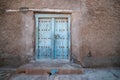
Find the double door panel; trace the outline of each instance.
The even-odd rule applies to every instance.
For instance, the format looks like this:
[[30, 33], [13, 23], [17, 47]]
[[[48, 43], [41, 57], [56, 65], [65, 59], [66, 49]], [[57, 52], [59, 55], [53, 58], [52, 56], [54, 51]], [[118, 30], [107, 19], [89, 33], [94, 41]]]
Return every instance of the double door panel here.
[[37, 38], [37, 59], [40, 59], [38, 60], [43, 59], [68, 59], [69, 57], [69, 27], [68, 18], [60, 17], [40, 17], [36, 20], [38, 20], [38, 28], [37, 28], [38, 30], [37, 35], [38, 33]]

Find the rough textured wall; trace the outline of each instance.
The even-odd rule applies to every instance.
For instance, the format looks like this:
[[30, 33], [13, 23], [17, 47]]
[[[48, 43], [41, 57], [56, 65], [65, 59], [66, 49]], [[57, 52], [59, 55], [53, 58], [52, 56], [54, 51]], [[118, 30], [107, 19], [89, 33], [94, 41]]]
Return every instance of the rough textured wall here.
[[[11, 67], [15, 66], [13, 67], [19, 66], [19, 65], [29, 61], [29, 60], [31, 57], [30, 53], [31, 54], [33, 54], [33, 27], [34, 23], [33, 18], [33, 12], [29, 12], [26, 14], [27, 13], [18, 12], [8, 13], [4, 10], [9, 9], [11, 2], [3, 0], [4, 1], [0, 1], [0, 66], [4, 66], [7, 67], [7, 66]], [[15, 4], [17, 7], [17, 2], [13, 1], [15, 2], [11, 5]], [[28, 23], [30, 24], [27, 24]], [[29, 27], [30, 26], [32, 27]]]
[[[21, 7], [27, 7], [37, 9], [49, 8], [50, 9], [60, 9], [73, 10], [72, 14], [71, 15], [71, 34], [72, 52], [71, 50], [72, 55], [71, 57], [73, 58], [75, 62], [82, 64], [85, 67], [107, 66], [111, 66], [120, 65], [120, 60], [119, 62], [120, 54], [120, 22], [119, 24], [120, 18], [120, 1], [118, 0], [46, 0], [8, 0], [1, 0], [0, 3], [0, 37], [1, 35], [0, 42], [0, 51], [1, 59], [5, 62], [3, 63], [8, 63], [10, 60], [12, 65], [13, 65], [15, 60], [19, 64], [29, 61], [29, 60], [34, 58], [35, 53], [34, 52], [34, 46], [35, 46], [34, 42], [35, 34], [34, 13], [31, 11], [25, 13], [21, 12], [14, 12], [8, 13], [4, 11], [7, 9], [18, 9]], [[8, 55], [12, 55], [12, 59], [8, 59], [11, 57]], [[6, 54], [5, 56], [4, 58], [4, 54]]]
[[120, 65], [120, 32], [120, 0], [86, 0], [87, 12], [85, 17], [84, 18], [88, 19], [86, 20], [86, 24], [81, 28], [81, 33], [80, 31], [82, 38], [82, 46], [80, 48], [80, 56], [83, 58], [81, 58], [85, 64], [85, 65], [90, 66], [96, 65], [97, 66], [109, 66]]

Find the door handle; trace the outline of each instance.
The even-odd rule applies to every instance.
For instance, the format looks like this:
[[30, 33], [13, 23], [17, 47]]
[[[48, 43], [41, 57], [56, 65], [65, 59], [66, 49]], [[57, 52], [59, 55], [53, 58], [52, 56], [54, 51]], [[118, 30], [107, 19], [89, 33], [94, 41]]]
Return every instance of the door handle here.
[[54, 39], [57, 39], [58, 37], [58, 35], [54, 35]]
[[54, 36], [55, 40], [56, 39], [60, 38], [60, 36], [61, 35], [57, 34], [55, 35]]

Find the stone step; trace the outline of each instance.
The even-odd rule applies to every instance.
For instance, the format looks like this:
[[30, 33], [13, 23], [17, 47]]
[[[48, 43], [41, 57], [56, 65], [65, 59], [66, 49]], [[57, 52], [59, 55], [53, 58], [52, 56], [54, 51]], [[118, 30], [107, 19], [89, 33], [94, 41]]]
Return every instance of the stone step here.
[[[54, 73], [55, 74], [82, 74], [84, 71], [83, 70], [79, 65], [75, 64], [71, 63], [73, 64], [69, 63], [42, 63], [38, 62], [40, 63], [29, 63], [18, 68], [16, 71], [19, 75], [20, 73], [29, 74], [35, 74], [46, 75], [50, 75]], [[54, 72], [55, 71], [57, 72]]]
[[[51, 71], [54, 70], [54, 69], [17, 69], [17, 73], [20, 74], [20, 73], [29, 74], [34, 74], [47, 75], [51, 75]], [[54, 74], [83, 74], [83, 69], [55, 69], [56, 70], [58, 71]]]

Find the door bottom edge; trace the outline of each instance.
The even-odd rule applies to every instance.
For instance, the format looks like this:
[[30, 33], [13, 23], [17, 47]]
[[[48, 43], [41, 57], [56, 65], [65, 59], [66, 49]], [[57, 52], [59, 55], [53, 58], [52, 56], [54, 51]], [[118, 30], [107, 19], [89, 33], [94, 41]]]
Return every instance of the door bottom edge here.
[[68, 59], [53, 59], [55, 60], [51, 59], [38, 59], [33, 62], [52, 62], [63, 63], [67, 63], [71, 61]]

